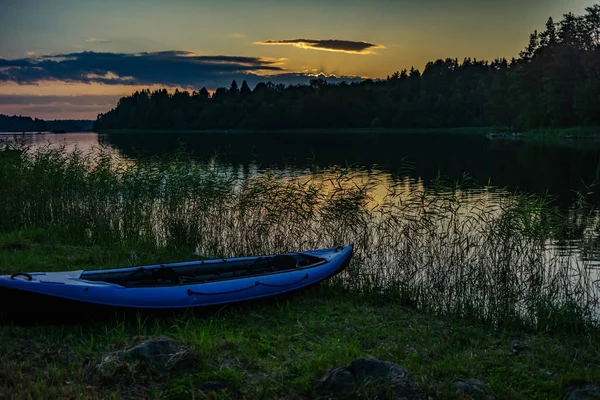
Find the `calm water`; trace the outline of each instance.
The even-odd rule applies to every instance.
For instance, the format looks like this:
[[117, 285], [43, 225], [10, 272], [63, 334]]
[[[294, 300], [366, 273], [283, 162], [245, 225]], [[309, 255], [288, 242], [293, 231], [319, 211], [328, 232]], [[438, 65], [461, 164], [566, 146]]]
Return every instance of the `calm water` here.
[[[547, 194], [556, 197], [556, 202], [564, 209], [569, 208], [577, 198], [576, 192], [590, 192], [585, 188], [594, 183], [600, 173], [600, 143], [581, 142], [566, 146], [535, 144], [513, 141], [491, 141], [483, 137], [470, 135], [406, 134], [290, 134], [267, 133], [257, 134], [129, 134], [99, 135], [92, 133], [75, 134], [46, 134], [18, 135], [19, 140], [25, 140], [35, 147], [51, 144], [65, 144], [70, 150], [76, 146], [85, 151], [101, 145], [111, 149], [122, 158], [132, 160], [142, 157], [161, 155], [183, 149], [194, 154], [197, 159], [206, 162], [216, 162], [248, 172], [267, 169], [285, 170], [291, 173], [301, 174], [314, 167], [326, 171], [332, 168], [349, 166], [362, 174], [366, 171], [385, 180], [401, 180], [408, 177], [414, 182], [427, 187], [436, 176], [442, 175], [454, 181], [467, 176], [481, 186], [512, 192]], [[0, 133], [0, 143], [13, 140], [15, 136]], [[593, 203], [600, 204], [600, 194], [595, 193], [588, 196]], [[496, 195], [504, 195], [502, 191], [496, 191]]]

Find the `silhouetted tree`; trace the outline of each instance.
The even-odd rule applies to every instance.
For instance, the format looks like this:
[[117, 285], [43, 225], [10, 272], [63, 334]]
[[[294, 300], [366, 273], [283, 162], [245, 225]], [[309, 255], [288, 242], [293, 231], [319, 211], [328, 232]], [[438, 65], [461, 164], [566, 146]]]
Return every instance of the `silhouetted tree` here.
[[203, 98], [208, 99], [210, 95], [209, 94], [208, 90], [204, 87], [199, 91], [199, 95]]
[[263, 82], [259, 82], [255, 87], [253, 91], [255, 92], [266, 89], [267, 87], [267, 85]]
[[246, 81], [247, 80], [244, 80], [241, 87], [241, 93], [250, 93], [251, 91], [251, 90]]

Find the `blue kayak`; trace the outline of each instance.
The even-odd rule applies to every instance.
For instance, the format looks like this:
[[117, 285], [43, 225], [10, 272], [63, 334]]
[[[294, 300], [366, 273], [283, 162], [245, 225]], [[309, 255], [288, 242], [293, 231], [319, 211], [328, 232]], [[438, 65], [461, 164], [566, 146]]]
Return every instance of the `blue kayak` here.
[[218, 305], [277, 295], [297, 290], [320, 282], [338, 273], [348, 265], [353, 253], [353, 245], [349, 246], [265, 256], [218, 259], [100, 270], [85, 270], [62, 272], [17, 273], [0, 277], [0, 311], [9, 312], [35, 310], [56, 300], [61, 301], [61, 309], [66, 312], [72, 305], [83, 306], [90, 305], [142, 309], [179, 309]]

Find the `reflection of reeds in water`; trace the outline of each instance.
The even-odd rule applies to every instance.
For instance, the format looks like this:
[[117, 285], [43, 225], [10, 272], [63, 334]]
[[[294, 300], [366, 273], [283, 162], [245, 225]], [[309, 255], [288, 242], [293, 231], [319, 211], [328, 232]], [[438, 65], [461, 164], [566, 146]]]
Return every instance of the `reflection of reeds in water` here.
[[[540, 199], [521, 196], [497, 196], [494, 202], [487, 201], [488, 192], [482, 190], [479, 196], [470, 195], [441, 181], [426, 190], [419, 184], [386, 181], [364, 174], [359, 178], [345, 169], [331, 170], [326, 174], [281, 177], [274, 173], [265, 172], [242, 176], [214, 165], [201, 165], [177, 156], [165, 162], [149, 161], [126, 165], [114, 163], [110, 153], [67, 153], [58, 149], [44, 148], [19, 161], [2, 162], [0, 172], [0, 192], [3, 202], [0, 212], [0, 230], [5, 232], [31, 227], [49, 229], [66, 242], [154, 248], [158, 246], [193, 249], [205, 257], [224, 257], [284, 252], [355, 243], [356, 251], [351, 267], [333, 280], [351, 290], [369, 295], [399, 297], [409, 304], [429, 312], [451, 314], [476, 319], [500, 326], [517, 323], [544, 329], [559, 328], [579, 328], [599, 321], [598, 309], [599, 299], [598, 274], [590, 268], [591, 261], [583, 256], [563, 255], [552, 244], [568, 220]], [[590, 229], [581, 229], [579, 254], [598, 253], [599, 246]]]

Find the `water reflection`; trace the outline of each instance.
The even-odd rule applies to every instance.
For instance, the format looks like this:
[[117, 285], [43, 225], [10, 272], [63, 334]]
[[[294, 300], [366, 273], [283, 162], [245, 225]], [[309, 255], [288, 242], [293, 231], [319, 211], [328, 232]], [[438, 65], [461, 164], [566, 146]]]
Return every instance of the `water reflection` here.
[[[555, 195], [561, 206], [568, 207], [578, 198], [573, 191], [586, 191], [586, 186], [597, 180], [600, 163], [600, 143], [590, 143], [571, 147], [509, 142], [490, 141], [483, 137], [471, 136], [428, 134], [373, 134], [313, 133], [305, 134], [275, 133], [209, 133], [180, 135], [168, 134], [113, 134], [100, 137], [100, 141], [121, 150], [124, 156], [133, 158], [171, 153], [183, 148], [201, 160], [209, 160], [217, 154], [221, 163], [244, 165], [257, 164], [260, 169], [271, 168], [301, 170], [314, 167], [323, 168], [348, 165], [358, 168], [379, 170], [397, 177], [409, 176], [421, 179], [427, 184], [441, 174], [452, 180], [461, 180], [467, 173], [477, 184], [530, 193]], [[600, 197], [596, 193], [593, 198], [600, 203]]]
[[[185, 150], [203, 163], [217, 162], [221, 165], [236, 168], [246, 174], [271, 169], [292, 174], [300, 174], [315, 170], [327, 171], [332, 168], [349, 166], [357, 171], [368, 171], [400, 181], [407, 176], [428, 186], [437, 176], [442, 175], [452, 181], [463, 180], [466, 174], [476, 185], [526, 193], [555, 196], [557, 204], [566, 210], [578, 199], [576, 191], [588, 193], [588, 187], [598, 179], [600, 168], [600, 143], [584, 143], [571, 147], [511, 142], [490, 141], [480, 136], [404, 134], [358, 134], [326, 133], [295, 134], [275, 133], [233, 133], [169, 134], [146, 133], [99, 135], [93, 133], [71, 134], [0, 135], [0, 143], [16, 139], [28, 141], [35, 148], [51, 143], [64, 145], [70, 150], [76, 146], [85, 152], [100, 145], [113, 150], [120, 158], [132, 160], [150, 156], [159, 156]], [[600, 204], [600, 194], [593, 190], [588, 199]]]
[[32, 150], [38, 149], [45, 146], [64, 146], [67, 151], [71, 152], [77, 148], [85, 152], [91, 151], [101, 146], [98, 134], [84, 133], [79, 133], [57, 134], [50, 133], [30, 134], [22, 134], [0, 133], [0, 145], [20, 143], [24, 143], [29, 144]]
[[121, 151], [116, 148], [101, 141], [100, 136], [94, 133], [69, 133], [65, 134], [43, 133], [30, 133], [22, 134], [4, 133], [0, 132], [0, 148], [4, 148], [5, 145], [18, 146], [24, 146], [32, 152], [44, 148], [57, 148], [62, 147], [67, 152], [80, 151], [86, 154], [94, 154], [100, 151], [108, 152], [116, 161], [124, 165], [130, 164], [134, 159], [124, 156]]

